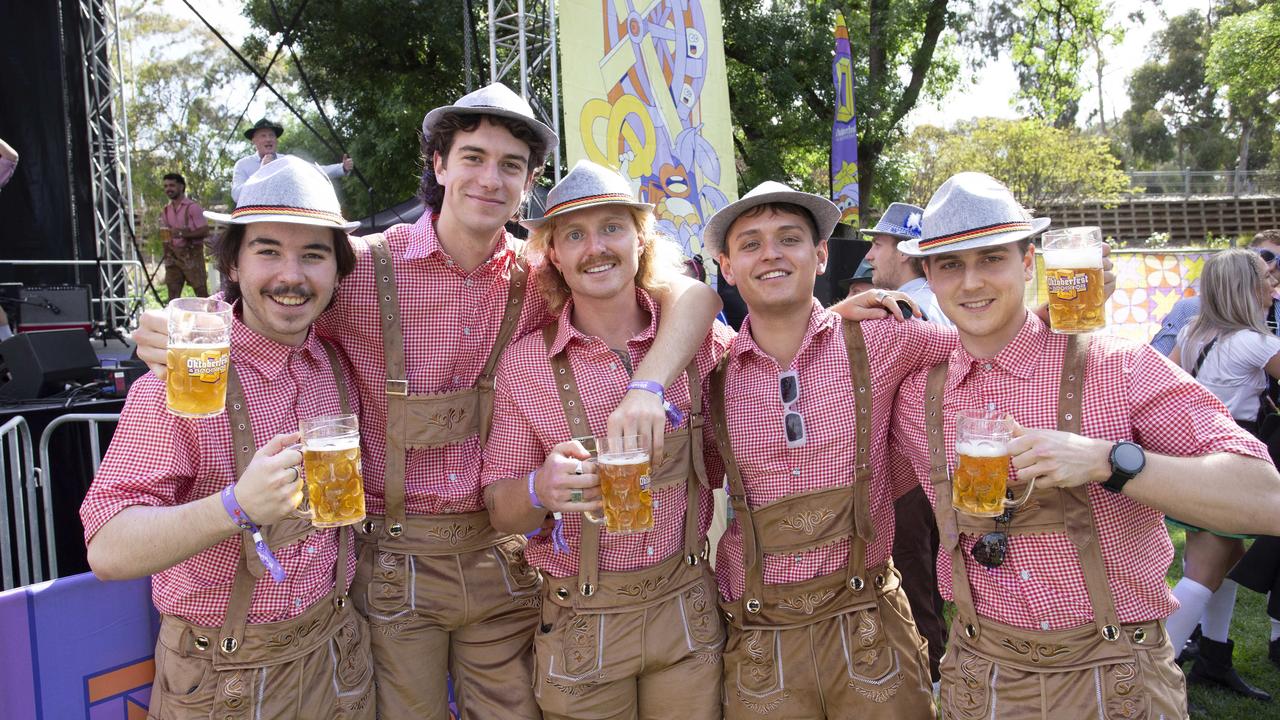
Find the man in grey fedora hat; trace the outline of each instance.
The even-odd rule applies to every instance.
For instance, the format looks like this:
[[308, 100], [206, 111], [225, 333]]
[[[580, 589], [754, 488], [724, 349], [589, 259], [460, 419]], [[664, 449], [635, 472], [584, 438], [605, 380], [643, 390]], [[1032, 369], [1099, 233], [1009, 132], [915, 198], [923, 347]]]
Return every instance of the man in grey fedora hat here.
[[889, 290], [897, 290], [911, 297], [927, 320], [950, 326], [950, 322], [938, 306], [935, 296], [929, 286], [919, 259], [907, 256], [898, 251], [897, 247], [900, 242], [919, 238], [921, 230], [922, 209], [912, 204], [894, 202], [886, 209], [873, 228], [861, 230], [862, 235], [870, 237], [871, 245], [865, 259], [872, 266], [874, 286]]
[[[939, 361], [955, 344], [954, 333], [931, 323], [887, 319], [844, 323], [812, 298], [817, 275], [825, 271], [828, 239], [839, 218], [839, 209], [827, 199], [768, 181], [716, 213], [707, 224], [703, 241], [718, 254], [723, 280], [737, 286], [750, 311], [724, 362], [713, 375], [710, 402], [718, 447], [726, 465], [734, 518], [718, 546], [716, 574], [729, 629], [724, 658], [724, 716], [732, 720], [767, 714], [791, 718], [932, 718], [933, 700], [927, 655], [890, 556], [894, 535], [893, 499], [889, 483], [888, 424], [898, 383], [914, 369]], [[890, 302], [907, 296], [878, 289], [875, 293]]]
[[294, 511], [301, 497], [297, 430], [301, 419], [358, 411], [355, 379], [346, 360], [311, 328], [357, 262], [344, 233], [356, 225], [345, 221], [330, 183], [318, 167], [295, 158], [283, 158], [244, 186], [245, 207], [229, 215], [205, 213], [210, 220], [230, 225], [213, 250], [226, 281], [223, 297], [234, 306], [226, 411], [209, 419], [175, 417], [167, 407], [165, 381], [146, 375], [131, 388], [117, 430], [81, 508], [90, 566], [102, 580], [152, 576], [152, 599], [161, 616], [148, 718], [167, 720], [219, 717], [334, 718], [374, 720], [373, 664], [366, 622], [347, 600], [355, 559], [352, 527], [319, 529]]
[[[233, 202], [238, 203], [242, 186], [254, 173], [284, 154], [277, 151], [278, 140], [284, 133], [284, 128], [280, 124], [266, 118], [262, 118], [244, 132], [244, 136], [250, 141], [256, 152], [237, 161], [233, 169], [232, 196]], [[320, 166], [325, 174], [332, 179], [340, 178], [350, 173], [354, 166], [352, 158], [344, 154], [339, 162], [328, 165]]]
[[[910, 461], [893, 469], [913, 474], [934, 497], [942, 544], [937, 563], [943, 594], [955, 600], [957, 610], [942, 667], [941, 700], [944, 717], [1030, 718], [1084, 716], [1186, 717], [1185, 683], [1162, 623], [1175, 604], [1164, 577], [1174, 552], [1162, 520], [1165, 511], [1215, 530], [1275, 534], [1280, 527], [1280, 479], [1263, 446], [1236, 425], [1219, 401], [1153, 349], [1114, 336], [1055, 334], [1023, 302], [1035, 266], [1032, 237], [1049, 226], [1048, 218], [1033, 218], [997, 180], [979, 173], [960, 173], [940, 186], [924, 211], [922, 237], [898, 246], [908, 256], [921, 258], [938, 300], [959, 331], [960, 343], [942, 363], [908, 377], [899, 392], [892, 429], [896, 449]], [[954, 509], [951, 464], [956, 460], [956, 413], [980, 410], [1011, 431], [1004, 446], [1026, 502], [995, 517], [978, 517]]]
[[[557, 138], [520, 96], [496, 82], [426, 114], [423, 121], [421, 198], [428, 209], [418, 221], [354, 241], [358, 266], [318, 329], [341, 344], [353, 362], [361, 390], [363, 468], [370, 517], [357, 534], [361, 555], [351, 595], [371, 622], [380, 714], [389, 717], [447, 718], [446, 673], [450, 674], [461, 718], [537, 717], [532, 688], [532, 641], [539, 617], [540, 577], [524, 560], [524, 539], [492, 528], [480, 485], [481, 450], [491, 416], [493, 380], [501, 350], [548, 321], [547, 305], [537, 293], [527, 293], [523, 243], [504, 231], [505, 223], [515, 216]], [[683, 277], [659, 297], [665, 320], [651, 352], [633, 376], [663, 387], [680, 376], [720, 306], [713, 290]], [[666, 416], [658, 393], [632, 389], [610, 416], [610, 434], [650, 434], [660, 446]], [[136, 337], [148, 362], [163, 358], [160, 324], [146, 317]]]
[[558, 318], [541, 333], [530, 334], [506, 349], [499, 366], [495, 390], [494, 424], [486, 447], [482, 483], [495, 527], [527, 534], [555, 515], [554, 529], [531, 538], [525, 556], [544, 576], [542, 624], [535, 638], [535, 693], [545, 718], [614, 717], [716, 719], [720, 718], [720, 654], [725, 634], [715, 602], [716, 586], [703, 552], [712, 515], [712, 488], [722, 476], [722, 464], [703, 434], [705, 380], [734, 333], [718, 322], [696, 346], [696, 355], [679, 378], [661, 390], [668, 411], [662, 464], [651, 464], [642, 493], [650, 496], [650, 531], [620, 535], [586, 519], [584, 513], [602, 513], [602, 490], [593, 437], [607, 435], [607, 417], [629, 389], [648, 385], [630, 374], [654, 351], [656, 330], [665, 319], [654, 296], [682, 275], [680, 250], [656, 231], [652, 205], [635, 201], [629, 181], [613, 169], [583, 160], [549, 192], [544, 217], [522, 222], [530, 231], [533, 284]]

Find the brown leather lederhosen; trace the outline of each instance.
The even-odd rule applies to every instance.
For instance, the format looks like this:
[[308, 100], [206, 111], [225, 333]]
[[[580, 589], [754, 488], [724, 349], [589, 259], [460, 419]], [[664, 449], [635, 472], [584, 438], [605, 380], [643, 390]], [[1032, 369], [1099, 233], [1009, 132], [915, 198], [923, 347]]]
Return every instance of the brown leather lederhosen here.
[[[651, 470], [653, 490], [683, 482], [686, 490], [682, 550], [642, 570], [601, 573], [599, 566], [600, 523], [582, 522], [577, 576], [545, 579], [543, 633], [535, 643], [539, 671], [537, 695], [547, 717], [576, 717], [586, 710], [598, 713], [626, 710], [610, 704], [624, 694], [598, 690], [599, 684], [656, 676], [625, 696], [638, 705], [639, 717], [719, 717], [720, 654], [725, 636], [716, 605], [716, 588], [706, 560], [706, 542], [700, 526], [700, 495], [708, 485], [703, 442], [704, 421], [701, 378], [693, 362], [685, 371], [690, 397], [690, 411], [686, 425], [664, 435], [664, 462]], [[592, 450], [595, 443], [567, 353], [563, 351], [551, 357], [552, 372], [571, 435]], [[665, 673], [680, 673], [681, 682], [691, 683], [686, 693], [672, 693]], [[619, 617], [624, 613], [634, 613], [615, 628], [611, 620], [590, 621], [597, 616]], [[555, 340], [556, 325], [544, 328], [544, 339], [549, 352]], [[607, 654], [595, 651], [607, 641]]]
[[[1185, 691], [1179, 681], [1167, 682], [1172, 676], [1148, 654], [1169, 644], [1161, 621], [1121, 624], [1109, 586], [1086, 485], [1069, 488], [1037, 488], [1028, 501], [1014, 512], [1008, 535], [1064, 533], [1077, 550], [1094, 617], [1093, 623], [1065, 630], [1039, 631], [1013, 627], [977, 615], [965, 566], [961, 533], [977, 537], [994, 529], [992, 519], [969, 516], [954, 510], [943, 428], [943, 399], [948, 367], [945, 362], [931, 369], [925, 393], [931, 481], [936, 491], [936, 514], [943, 550], [951, 556], [953, 597], [957, 608], [943, 665], [943, 715], [964, 718], [1040, 716], [1041, 708], [988, 707], [999, 690], [990, 675], [993, 665], [1035, 675], [1037, 684], [1045, 674], [1110, 668], [1110, 672], [1098, 674], [1096, 692], [1078, 693], [1085, 708], [1070, 707], [1070, 693], [1055, 695], [1035, 684], [1063, 717], [1080, 708], [1093, 712], [1099, 702], [1132, 711], [1151, 706], [1174, 708], [1176, 718], [1185, 715]], [[1058, 431], [1081, 433], [1082, 394], [1089, 336], [1073, 334], [1068, 340], [1058, 396]], [[1158, 677], [1142, 677], [1153, 671]], [[1120, 713], [1124, 717], [1147, 717]]]
[[390, 552], [426, 555], [452, 554], [494, 546], [509, 538], [491, 528], [487, 511], [439, 515], [417, 515], [406, 519], [405, 502], [406, 451], [410, 449], [437, 448], [478, 436], [483, 445], [491, 426], [494, 380], [500, 355], [513, 338], [518, 325], [527, 285], [528, 269], [520, 256], [512, 267], [507, 302], [495, 342], [473, 387], [434, 395], [411, 395], [407, 379], [402, 322], [392, 257], [381, 236], [367, 238], [372, 255], [380, 315], [386, 371], [387, 418], [384, 479], [385, 522], [374, 516], [362, 526], [362, 540], [377, 538], [380, 549]]
[[[916, 630], [898, 573], [890, 561], [869, 569], [866, 564], [867, 547], [875, 535], [870, 509], [872, 421], [870, 364], [860, 323], [844, 322], [843, 329], [854, 397], [855, 461], [851, 483], [791, 496], [751, 509], [742, 476], [732, 450], [725, 412], [725, 364], [721, 364], [712, 375], [712, 398], [715, 428], [730, 484], [729, 496], [742, 531], [745, 589], [741, 599], [720, 603], [730, 624], [724, 671], [724, 715], [730, 719], [771, 715], [787, 718], [933, 718], [933, 706], [925, 644]], [[765, 585], [763, 578], [764, 555], [795, 555], [829, 545], [845, 537], [850, 541], [845, 569], [800, 582]]]
[[[749, 506], [743, 481], [730, 441], [725, 412], [725, 372], [723, 363], [712, 375], [712, 398], [716, 434], [730, 484], [729, 498], [742, 531], [745, 592], [737, 601], [722, 603], [727, 620], [741, 629], [778, 629], [804, 626], [825, 618], [876, 606], [876, 594], [898, 580], [884, 567], [866, 568], [866, 548], [876, 535], [870, 516], [871, 376], [861, 324], [846, 321], [843, 326], [854, 393], [856, 431], [854, 473], [851, 484], [789, 496], [754, 509]], [[764, 554], [795, 555], [827, 545], [846, 536], [850, 540], [846, 570], [795, 583], [765, 585], [763, 578]]]
[[[580, 577], [551, 579], [547, 586], [547, 599], [553, 603], [580, 611], [605, 612], [612, 610], [631, 610], [664, 600], [702, 577], [705, 552], [705, 539], [699, 527], [699, 488], [708, 486], [703, 452], [701, 380], [694, 364], [686, 369], [691, 406], [688, 422], [681, 428], [664, 435], [664, 463], [652, 469], [651, 488], [657, 489], [683, 480], [687, 488], [683, 552], [672, 556], [645, 570], [601, 575], [597, 561], [601, 524], [582, 522], [579, 558]], [[593, 450], [594, 441], [568, 358], [563, 351], [551, 358], [553, 373], [571, 434]], [[543, 332], [549, 350], [554, 341], [556, 325], [548, 325]]]
[[[307, 683], [316, 683], [322, 697], [334, 697], [333, 717], [373, 718], [372, 664], [362, 619], [349, 606], [347, 595], [348, 564], [353, 538], [351, 526], [340, 528], [334, 587], [330, 596], [291, 620], [250, 625], [247, 620], [255, 586], [265, 571], [255, 549], [251, 532], [240, 531], [241, 551], [222, 628], [203, 628], [171, 615], [163, 615], [158, 643], [181, 658], [196, 658], [210, 663], [216, 672], [246, 671], [241, 679], [219, 682], [214, 690], [219, 718], [251, 717], [261, 701], [263, 687], [255, 687], [255, 672], [303, 658], [341, 635], [335, 647], [345, 668], [333, 677], [320, 675], [302, 679], [303, 686], [295, 689], [299, 697], [309, 695]], [[226, 411], [234, 445], [236, 478], [243, 475], [257, 450], [245, 396], [233, 362], [229, 368]], [[279, 521], [261, 528], [263, 537], [273, 551], [302, 540], [315, 531], [310, 518], [296, 512]], [[191, 698], [169, 695], [159, 689], [153, 691], [152, 712], [163, 718], [182, 716]], [[343, 414], [351, 412], [343, 370], [333, 347], [321, 342], [329, 359]], [[335, 688], [335, 678], [340, 678], [342, 687]], [[283, 682], [298, 682], [292, 676]]]

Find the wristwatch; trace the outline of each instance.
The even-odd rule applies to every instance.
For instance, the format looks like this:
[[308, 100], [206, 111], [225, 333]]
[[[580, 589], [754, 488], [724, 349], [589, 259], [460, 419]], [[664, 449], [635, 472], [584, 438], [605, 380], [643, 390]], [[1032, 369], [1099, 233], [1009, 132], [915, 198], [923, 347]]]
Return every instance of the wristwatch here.
[[1109, 455], [1112, 472], [1108, 480], [1103, 483], [1104, 488], [1115, 493], [1121, 493], [1125, 484], [1143, 470], [1146, 460], [1144, 450], [1135, 443], [1127, 441], [1121, 441], [1114, 444]]

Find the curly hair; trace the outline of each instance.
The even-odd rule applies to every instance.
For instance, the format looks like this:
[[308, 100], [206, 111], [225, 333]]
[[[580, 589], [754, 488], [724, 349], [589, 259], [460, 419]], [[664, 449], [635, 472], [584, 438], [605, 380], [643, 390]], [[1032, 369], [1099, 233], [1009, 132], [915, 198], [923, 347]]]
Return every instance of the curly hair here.
[[[676, 244], [657, 231], [655, 217], [651, 211], [627, 207], [638, 235], [643, 241], [635, 279], [637, 287], [652, 294], [663, 292], [670, 287], [672, 279], [684, 273], [684, 256]], [[546, 300], [552, 314], [559, 313], [572, 293], [562, 274], [546, 256], [552, 246], [558, 218], [552, 218], [531, 232], [525, 251], [531, 260], [533, 281]]]
[[536, 178], [540, 174], [550, 148], [528, 123], [503, 116], [476, 114], [463, 114], [454, 113], [446, 115], [439, 121], [431, 134], [422, 136], [420, 143], [423, 163], [418, 196], [433, 213], [441, 212], [444, 195], [444, 186], [439, 184], [436, 178], [433, 159], [437, 151], [446, 162], [456, 134], [460, 132], [472, 132], [478, 128], [482, 120], [502, 127], [529, 147], [528, 170], [530, 179]]

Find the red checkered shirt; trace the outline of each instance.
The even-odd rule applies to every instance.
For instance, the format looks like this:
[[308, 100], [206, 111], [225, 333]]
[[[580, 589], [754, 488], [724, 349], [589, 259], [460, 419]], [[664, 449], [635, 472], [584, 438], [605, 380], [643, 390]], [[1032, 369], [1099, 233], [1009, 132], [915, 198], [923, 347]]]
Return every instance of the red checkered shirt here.
[[[494, 420], [485, 455], [482, 483], [486, 486], [507, 478], [526, 478], [529, 472], [540, 467], [553, 446], [572, 437], [606, 434], [607, 415], [621, 402], [631, 375], [618, 356], [599, 338], [584, 335], [570, 324], [572, 300], [559, 315], [557, 333], [550, 355], [540, 332], [524, 337], [504, 353], [496, 383]], [[646, 568], [681, 550], [688, 490], [682, 482], [654, 490], [654, 531], [621, 535], [602, 533], [599, 548], [600, 569], [607, 572], [630, 571]], [[573, 552], [556, 554], [549, 536], [534, 536], [525, 551], [528, 561], [556, 578], [578, 574], [578, 549], [582, 520], [578, 513], [564, 515], [564, 536]], [[549, 359], [566, 348], [590, 428], [570, 432]], [[733, 337], [732, 329], [716, 322], [696, 354], [695, 363], [702, 380], [705, 416], [709, 374]], [[637, 299], [650, 314], [650, 325], [626, 344], [631, 368], [638, 367], [653, 343], [658, 321], [658, 307], [645, 292], [637, 290]], [[688, 418], [690, 411], [688, 381], [683, 373], [667, 388], [664, 396]], [[723, 475], [723, 466], [711, 435], [704, 435], [705, 459], [709, 482], [717, 487]], [[700, 533], [706, 534], [714, 510], [710, 486], [700, 493]]]
[[[855, 409], [848, 357], [839, 316], [814, 302], [805, 336], [789, 369], [798, 372], [800, 391], [795, 408], [803, 416], [807, 440], [802, 447], [787, 449], [782, 424], [783, 412], [778, 377], [784, 369], [758, 346], [750, 334], [750, 315], [730, 349], [726, 380], [726, 410], [730, 441], [745, 484], [748, 504], [754, 509], [789, 496], [852, 483], [855, 453]], [[890, 556], [894, 533], [894, 497], [886, 467], [888, 430], [895, 394], [902, 379], [916, 370], [939, 363], [957, 344], [955, 331], [932, 323], [886, 319], [862, 323], [872, 377], [871, 516], [877, 534], [867, 552], [868, 567], [882, 563]], [[763, 577], [766, 584], [797, 582], [843, 570], [848, 562], [848, 539], [842, 539], [823, 547], [794, 555], [765, 555]], [[718, 544], [716, 571], [721, 594], [730, 602], [739, 598], [745, 587], [741, 528], [736, 517]]]
[[[1095, 335], [1090, 341], [1083, 394], [1082, 435], [1092, 438], [1135, 441], [1150, 452], [1176, 456], [1194, 456], [1226, 452], [1267, 459], [1267, 450], [1235, 424], [1220, 401], [1151, 347], [1111, 336]], [[1011, 537], [1007, 557], [998, 570], [977, 565], [968, 552], [976, 539], [965, 533], [960, 544], [978, 614], [996, 621], [1029, 629], [1054, 630], [1089, 624], [1093, 616], [1076, 550], [1064, 533], [1047, 533]], [[1030, 312], [1021, 331], [994, 359], [975, 359], [962, 348], [951, 353], [944, 400], [946, 444], [950, 466], [954, 466], [955, 411], [982, 407], [1009, 414], [1026, 427], [1055, 428], [1058, 393], [1067, 337], [1051, 333], [1039, 318]], [[1164, 579], [1174, 552], [1160, 512], [1093, 483], [1088, 490], [1111, 591], [1122, 623], [1140, 622], [1166, 617], [1178, 607]], [[898, 463], [893, 472], [913, 473], [936, 503], [930, 482], [925, 419], [926, 370], [911, 377], [902, 386], [894, 417], [894, 437], [909, 462]], [[952, 598], [951, 559], [943, 549], [936, 564], [943, 596]]]
[[[132, 386], [111, 443], [80, 510], [87, 542], [120, 510], [137, 505], [161, 507], [182, 505], [219, 492], [237, 479], [231, 431], [227, 414], [201, 419], [180, 418], [167, 411], [165, 383], [148, 373]], [[341, 411], [329, 359], [313, 332], [299, 348], [279, 344], [250, 330], [237, 318], [232, 329], [232, 360], [246, 395], [256, 447], [261, 447], [277, 434], [296, 432], [301, 418], [337, 414]], [[152, 598], [159, 611], [202, 626], [222, 625], [242, 547], [239, 533], [152, 577]], [[273, 551], [288, 575], [283, 583], [276, 583], [265, 573], [255, 586], [248, 619], [250, 623], [274, 622], [296, 617], [332, 591], [338, 546], [337, 530], [318, 530], [306, 538]], [[358, 409], [355, 385], [348, 365], [346, 381], [354, 410]], [[354, 575], [355, 552], [348, 557], [348, 579]]]
[[[488, 260], [468, 274], [443, 249], [435, 232], [434, 217], [429, 211], [418, 222], [391, 227], [383, 236], [393, 260], [403, 331], [406, 372], [410, 394], [437, 394], [473, 387], [496, 340], [508, 292], [510, 275], [520, 241], [507, 234]], [[386, 372], [373, 258], [364, 239], [352, 238], [358, 261], [353, 273], [343, 280], [334, 308], [316, 323], [320, 334], [341, 344], [354, 366], [364, 412], [361, 417], [364, 476], [369, 513], [385, 513], [384, 488], [387, 407], [385, 391]], [[470, 513], [484, 508], [480, 482], [481, 450], [478, 435], [442, 448], [407, 450], [405, 508], [411, 514]], [[549, 319], [545, 301], [534, 288], [528, 287], [515, 338], [543, 326]]]

